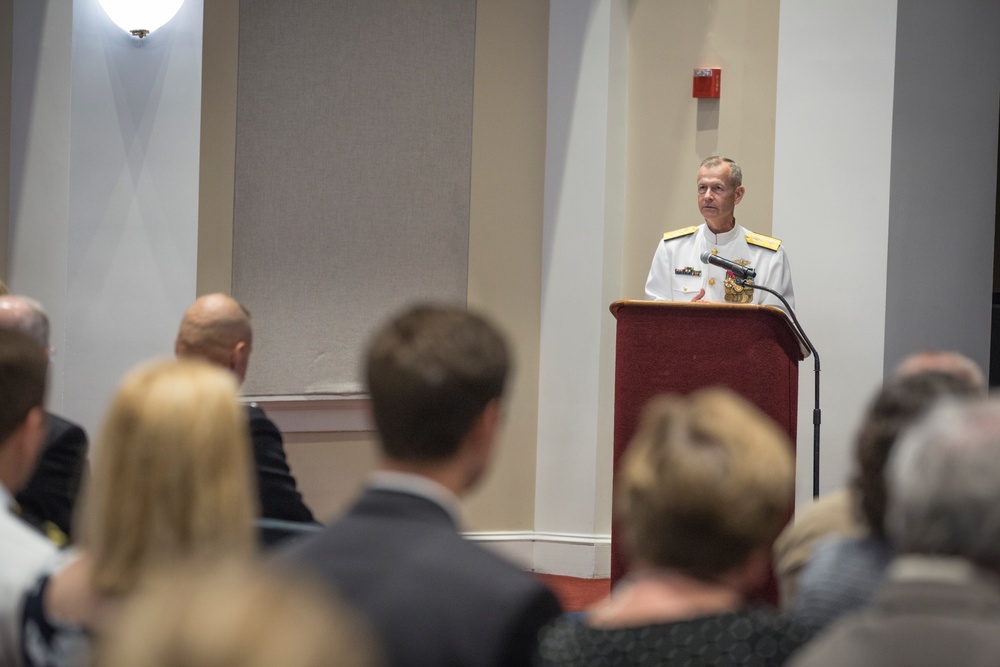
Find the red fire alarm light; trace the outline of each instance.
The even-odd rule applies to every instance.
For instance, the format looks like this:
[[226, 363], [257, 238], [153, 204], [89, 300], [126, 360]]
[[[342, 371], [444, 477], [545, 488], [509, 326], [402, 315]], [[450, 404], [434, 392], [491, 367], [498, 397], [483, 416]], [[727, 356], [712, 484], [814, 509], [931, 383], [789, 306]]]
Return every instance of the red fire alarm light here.
[[721, 68], [700, 68], [694, 70], [693, 85], [693, 98], [720, 98], [721, 82]]

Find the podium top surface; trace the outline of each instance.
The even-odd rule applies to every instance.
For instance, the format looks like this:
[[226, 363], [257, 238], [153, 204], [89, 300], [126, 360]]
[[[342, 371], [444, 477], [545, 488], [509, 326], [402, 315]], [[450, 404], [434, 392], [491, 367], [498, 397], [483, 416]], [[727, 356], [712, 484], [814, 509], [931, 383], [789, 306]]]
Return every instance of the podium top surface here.
[[809, 349], [785, 312], [775, 307], [753, 304], [739, 304], [708, 302], [684, 302], [637, 300], [619, 300], [610, 304], [609, 310], [617, 320], [623, 310], [634, 309], [646, 312], [660, 310], [682, 316], [689, 314], [705, 315], [713, 312], [722, 317], [759, 317], [770, 321], [784, 329], [796, 340], [803, 360], [810, 355]]

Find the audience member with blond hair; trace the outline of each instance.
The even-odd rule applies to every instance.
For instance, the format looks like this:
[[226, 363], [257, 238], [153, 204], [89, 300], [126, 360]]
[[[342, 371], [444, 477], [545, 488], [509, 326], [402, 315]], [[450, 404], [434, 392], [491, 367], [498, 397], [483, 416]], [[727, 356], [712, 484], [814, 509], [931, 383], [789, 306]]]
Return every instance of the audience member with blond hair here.
[[182, 560], [210, 561], [223, 557], [250, 557], [255, 551], [254, 519], [256, 506], [246, 420], [237, 398], [237, 385], [231, 374], [199, 361], [166, 361], [143, 366], [126, 375], [109, 408], [97, 446], [92, 480], [85, 491], [81, 551], [64, 568], [41, 580], [26, 602], [22, 643], [27, 665], [79, 665], [80, 650], [86, 646], [85, 634], [100, 628], [146, 575]]
[[771, 544], [787, 518], [793, 497], [794, 463], [788, 438], [761, 412], [728, 390], [712, 389], [681, 397], [656, 398], [645, 410], [638, 433], [630, 445], [620, 469], [616, 509], [624, 525], [625, 546], [633, 564], [631, 571], [615, 588], [610, 597], [597, 604], [583, 619], [562, 619], [543, 635], [540, 665], [637, 665], [642, 664], [779, 665], [808, 638], [808, 631], [773, 611], [747, 607], [746, 595], [768, 578]]
[[179, 564], [176, 570], [153, 579], [125, 603], [118, 621], [112, 624], [99, 640], [94, 667], [235, 667], [372, 667], [379, 663], [370, 630], [347, 608], [316, 590], [316, 583], [259, 567], [229, 562], [212, 568]]

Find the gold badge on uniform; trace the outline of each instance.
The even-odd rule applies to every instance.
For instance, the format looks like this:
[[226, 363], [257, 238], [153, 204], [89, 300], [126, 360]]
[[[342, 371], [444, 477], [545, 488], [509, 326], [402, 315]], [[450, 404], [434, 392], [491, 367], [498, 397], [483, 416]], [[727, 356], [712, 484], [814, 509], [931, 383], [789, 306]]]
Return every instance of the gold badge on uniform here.
[[[737, 284], [735, 277], [732, 273], [728, 271], [724, 282], [725, 290], [725, 301], [731, 303], [739, 303], [743, 304], [752, 302], [754, 291], [752, 287], [753, 281], [749, 279], [746, 280], [744, 285]], [[737, 264], [744, 267], [750, 265], [750, 260], [740, 259], [742, 260], [732, 260]]]

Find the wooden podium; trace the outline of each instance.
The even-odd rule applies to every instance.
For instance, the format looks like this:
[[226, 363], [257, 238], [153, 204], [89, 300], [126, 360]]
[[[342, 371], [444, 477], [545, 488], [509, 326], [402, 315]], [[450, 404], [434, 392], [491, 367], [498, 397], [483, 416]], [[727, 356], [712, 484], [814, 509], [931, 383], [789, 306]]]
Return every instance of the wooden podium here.
[[[794, 444], [796, 436], [798, 389], [798, 364], [808, 353], [786, 315], [778, 309], [765, 306], [709, 303], [633, 301], [615, 301], [610, 308], [617, 321], [613, 466], [616, 476], [620, 459], [635, 432], [642, 409], [652, 397], [665, 393], [685, 394], [704, 387], [721, 386], [731, 389], [757, 406], [783, 427]], [[613, 524], [611, 574], [612, 584], [625, 573], [626, 565], [619, 540], [617, 526]]]

